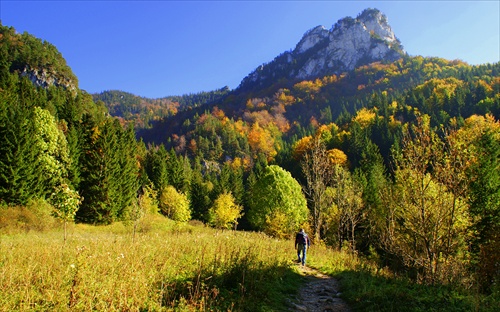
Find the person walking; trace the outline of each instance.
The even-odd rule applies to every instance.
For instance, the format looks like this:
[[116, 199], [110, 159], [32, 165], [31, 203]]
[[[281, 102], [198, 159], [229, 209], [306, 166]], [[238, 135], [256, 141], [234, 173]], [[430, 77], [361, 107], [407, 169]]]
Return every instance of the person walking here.
[[310, 240], [308, 236], [305, 232], [304, 229], [300, 229], [300, 231], [296, 234], [295, 243], [295, 247], [297, 251], [298, 261], [298, 263], [302, 263], [302, 266], [304, 266], [306, 262], [306, 257], [307, 249], [309, 248], [310, 244]]

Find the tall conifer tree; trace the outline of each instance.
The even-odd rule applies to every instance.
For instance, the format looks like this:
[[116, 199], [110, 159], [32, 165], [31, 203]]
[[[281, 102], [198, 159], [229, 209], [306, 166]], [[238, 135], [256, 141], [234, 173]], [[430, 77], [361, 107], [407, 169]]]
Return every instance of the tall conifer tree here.
[[38, 151], [33, 148], [35, 141], [33, 122], [33, 111], [24, 107], [20, 103], [17, 96], [6, 90], [0, 94], [0, 135], [3, 141], [0, 145], [0, 199], [8, 203], [25, 204], [31, 199], [41, 197], [44, 193], [44, 189], [42, 181], [43, 173], [39, 164]]

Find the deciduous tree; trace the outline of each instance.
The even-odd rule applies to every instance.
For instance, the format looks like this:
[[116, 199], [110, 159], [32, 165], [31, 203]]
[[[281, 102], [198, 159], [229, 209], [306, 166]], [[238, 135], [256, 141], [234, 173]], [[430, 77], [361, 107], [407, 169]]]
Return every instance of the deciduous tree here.
[[235, 203], [235, 200], [231, 193], [224, 192], [218, 196], [213, 205], [209, 211], [209, 221], [212, 226], [223, 229], [229, 229], [233, 227], [235, 230], [238, 223], [236, 220], [242, 216], [242, 206]]
[[169, 218], [175, 221], [182, 222], [188, 222], [191, 218], [191, 213], [189, 200], [185, 194], [178, 192], [173, 186], [169, 185], [163, 189], [160, 196], [160, 206], [161, 212]]
[[67, 235], [67, 222], [73, 222], [77, 211], [81, 202], [81, 198], [77, 191], [73, 190], [66, 184], [61, 184], [56, 186], [50, 198], [50, 201], [54, 208], [54, 213], [55, 217], [63, 221], [64, 227], [64, 240], [66, 243]]
[[321, 238], [321, 229], [323, 221], [323, 215], [325, 211], [331, 204], [331, 200], [332, 198], [326, 195], [327, 186], [331, 185], [333, 176], [333, 165], [329, 158], [329, 154], [319, 136], [317, 136], [311, 139], [309, 150], [304, 155], [301, 164], [302, 170], [306, 180], [306, 184], [304, 187], [304, 191], [307, 196], [312, 217], [314, 237], [319, 241]]
[[387, 227], [384, 241], [389, 251], [400, 257], [407, 266], [418, 270], [425, 281], [432, 283], [437, 281], [445, 265], [454, 257], [464, 253], [465, 243], [464, 238], [470, 223], [467, 204], [462, 198], [454, 196], [452, 192], [434, 176], [438, 160], [443, 157], [443, 143], [431, 129], [428, 116], [423, 116], [418, 125], [405, 132], [403, 143], [402, 154], [397, 156], [395, 162], [396, 167], [394, 188], [391, 196], [384, 201], [389, 210], [387, 214]]
[[255, 229], [262, 230], [270, 234], [275, 234], [270, 229], [277, 228], [271, 224], [278, 222], [280, 230], [287, 235], [293, 234], [302, 225], [307, 221], [308, 216], [308, 212], [306, 200], [302, 192], [300, 184], [293, 178], [289, 172], [276, 165], [272, 165], [267, 167], [252, 187], [250, 197], [249, 203], [248, 219]]

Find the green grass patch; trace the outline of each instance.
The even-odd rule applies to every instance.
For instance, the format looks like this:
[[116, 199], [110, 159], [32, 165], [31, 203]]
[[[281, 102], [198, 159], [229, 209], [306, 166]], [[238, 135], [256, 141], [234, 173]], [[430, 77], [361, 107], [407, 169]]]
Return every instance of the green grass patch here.
[[337, 278], [341, 285], [341, 296], [354, 311], [406, 311], [413, 312], [436, 311], [500, 311], [500, 303], [494, 294], [489, 296], [481, 295], [474, 291], [454, 288], [450, 286], [436, 285], [425, 285], [417, 283], [405, 277], [398, 277], [384, 269], [379, 269], [374, 265], [355, 256], [330, 250], [319, 249], [310, 253], [313, 265], [325, 273]]

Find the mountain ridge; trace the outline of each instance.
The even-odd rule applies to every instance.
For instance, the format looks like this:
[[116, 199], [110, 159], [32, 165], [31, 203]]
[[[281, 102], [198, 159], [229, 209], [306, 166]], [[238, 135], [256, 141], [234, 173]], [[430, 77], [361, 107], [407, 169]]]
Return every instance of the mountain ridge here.
[[385, 15], [377, 9], [365, 9], [355, 19], [351, 17], [345, 17], [339, 20], [328, 30], [323, 26], [317, 26], [307, 31], [297, 44], [294, 50], [285, 52], [276, 57], [273, 61], [259, 66], [242, 80], [236, 90], [249, 90], [268, 87], [273, 81], [281, 79], [303, 80], [350, 71], [359, 66], [368, 64], [375, 61], [394, 61], [404, 56], [406, 52], [392, 30]]
[[[406, 52], [392, 30], [385, 15], [377, 9], [369, 8], [362, 11], [356, 18], [344, 17], [333, 24], [330, 31], [323, 26], [316, 26], [305, 32], [293, 50], [282, 53], [269, 62], [258, 67], [241, 80], [240, 85], [232, 90], [224, 89], [226, 95], [240, 96], [250, 92], [259, 94], [271, 86], [274, 90], [278, 86], [287, 88], [298, 82], [310, 79], [319, 78], [329, 75], [336, 75], [352, 71], [359, 66], [366, 65], [376, 61], [392, 62], [405, 56]], [[225, 96], [217, 99], [212, 97], [206, 101], [197, 101], [195, 105], [180, 105], [179, 109], [190, 109], [207, 104], [215, 104], [224, 100]], [[117, 107], [118, 101], [109, 102], [98, 94], [93, 94], [94, 100], [103, 100], [112, 114]], [[124, 110], [129, 110], [128, 104], [123, 101], [122, 105]], [[177, 98], [173, 100], [179, 102], [179, 97], [167, 96], [163, 99]], [[147, 99], [151, 102], [157, 102], [156, 99]], [[219, 89], [208, 93], [218, 92], [223, 89]], [[115, 114], [119, 117], [123, 117], [123, 114]], [[161, 114], [164, 118], [169, 115]]]

